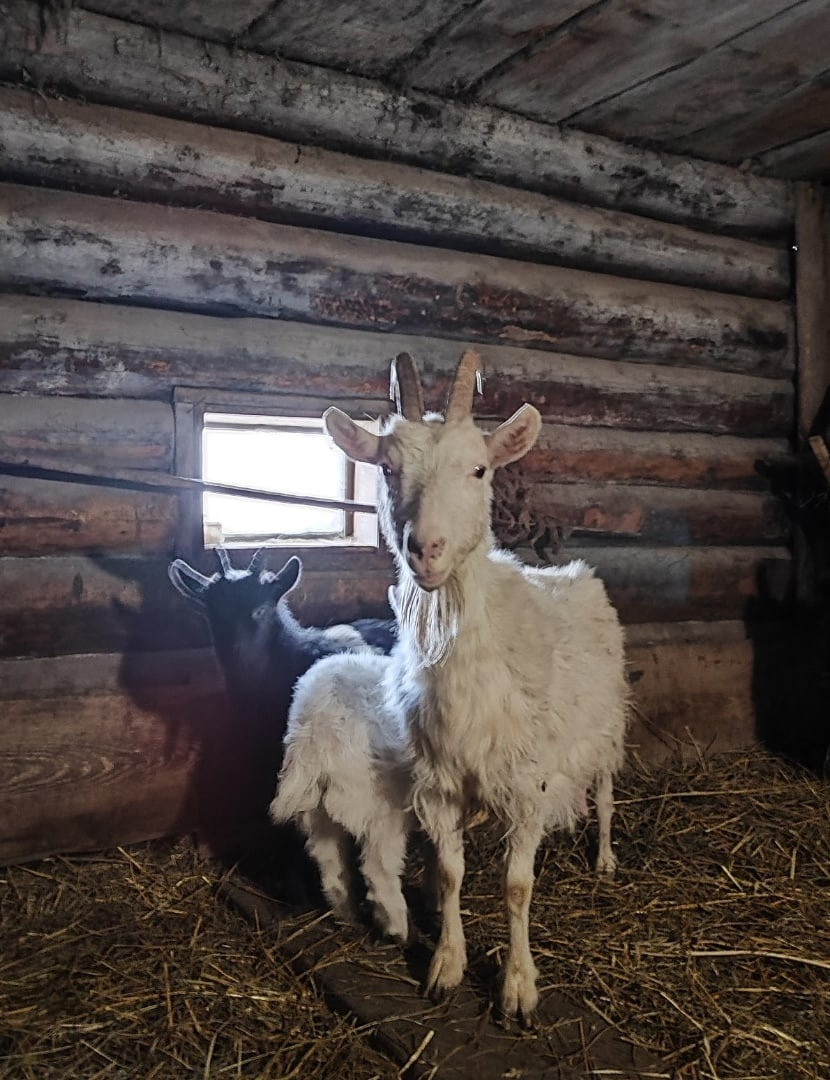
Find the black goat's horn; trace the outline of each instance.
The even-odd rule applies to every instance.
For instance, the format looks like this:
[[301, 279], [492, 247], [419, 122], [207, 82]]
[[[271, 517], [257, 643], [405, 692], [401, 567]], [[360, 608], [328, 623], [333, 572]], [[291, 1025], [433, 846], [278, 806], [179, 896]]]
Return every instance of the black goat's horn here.
[[259, 569], [261, 566], [265, 556], [266, 550], [265, 548], [260, 548], [253, 554], [247, 572], [252, 573]]
[[395, 404], [398, 413], [408, 420], [419, 422], [423, 420], [424, 410], [423, 394], [418, 373], [411, 354], [402, 352], [392, 361], [390, 373], [390, 397]]
[[466, 349], [459, 362], [451, 387], [445, 412], [445, 421], [457, 420], [469, 415], [472, 411], [473, 399], [476, 391], [481, 391], [483, 367], [480, 355], [474, 349]]
[[232, 569], [232, 565], [226, 549], [222, 547], [216, 547], [216, 553], [223, 574], [226, 578]]

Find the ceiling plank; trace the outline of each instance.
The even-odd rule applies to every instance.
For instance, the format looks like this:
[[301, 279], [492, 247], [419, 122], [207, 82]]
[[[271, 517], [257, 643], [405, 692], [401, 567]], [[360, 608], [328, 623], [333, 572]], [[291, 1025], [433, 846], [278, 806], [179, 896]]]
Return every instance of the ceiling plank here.
[[752, 114], [823, 72], [827, 68], [830, 33], [830, 6], [826, 0], [802, 0], [787, 11], [699, 56], [694, 60], [650, 80], [608, 101], [574, 114], [568, 119], [578, 127], [620, 137], [645, 139], [672, 145], [682, 139], [689, 152], [697, 145], [693, 133], [704, 133], [711, 127], [745, 116], [747, 128], [753, 125]]
[[441, 93], [466, 89], [498, 65], [580, 13], [598, 6], [586, 0], [483, 0], [483, 2], [463, 11], [407, 70], [407, 79], [411, 85]]
[[[822, 72], [818, 78], [794, 89], [791, 93], [771, 98], [756, 110], [744, 113], [672, 143], [673, 148], [682, 151], [689, 150], [702, 156], [723, 160], [743, 160], [754, 157], [782, 145], [811, 137], [827, 129], [830, 124], [830, 70]], [[825, 164], [830, 164], [830, 159], [825, 158]], [[826, 58], [830, 64], [830, 52]]]
[[490, 103], [551, 122], [561, 121], [593, 105], [602, 111], [602, 102], [694, 59], [791, 5], [792, 0], [741, 0], [726, 5], [722, 0], [700, 0], [695, 4], [677, 4], [676, 0], [613, 0], [605, 4], [593, 6], [567, 23], [523, 58], [519, 58], [485, 81], [478, 97]]
[[130, 21], [218, 41], [233, 41], [271, 7], [271, 0], [234, 0], [233, 4], [224, 0], [178, 0], [174, 5], [165, 0], [88, 0], [82, 5], [88, 10]]
[[801, 179], [815, 181], [830, 181], [830, 130], [825, 130], [813, 136], [786, 144], [759, 156], [758, 163], [763, 170], [774, 176], [787, 179]]
[[282, 0], [242, 38], [244, 46], [261, 51], [277, 53], [284, 57], [367, 75], [393, 74], [397, 65], [462, 9], [463, 0], [399, 0], [392, 6], [385, 0]]

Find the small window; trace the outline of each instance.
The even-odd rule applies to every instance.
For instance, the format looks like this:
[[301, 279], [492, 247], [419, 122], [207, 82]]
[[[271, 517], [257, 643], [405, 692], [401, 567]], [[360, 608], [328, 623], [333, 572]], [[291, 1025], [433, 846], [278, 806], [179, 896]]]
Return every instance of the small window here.
[[[374, 468], [352, 464], [329, 439], [319, 419], [219, 412], [204, 412], [202, 430], [202, 479], [212, 482], [326, 499], [376, 504], [376, 476]], [[203, 496], [203, 527], [206, 547], [221, 544], [230, 546], [377, 543], [376, 516], [342, 509], [328, 509], [207, 492]]]
[[[330, 440], [320, 418], [328, 402], [229, 391], [220, 393], [180, 387], [174, 393], [176, 473], [217, 484], [375, 506], [377, 502], [377, 471], [373, 466], [351, 463]], [[196, 557], [199, 551], [212, 547], [247, 548], [270, 546], [311, 548], [378, 547], [377, 514], [340, 508], [316, 507], [210, 491], [196, 492], [182, 500], [178, 548]], [[364, 420], [367, 402], [344, 403], [351, 414], [369, 430], [379, 431], [379, 421]]]

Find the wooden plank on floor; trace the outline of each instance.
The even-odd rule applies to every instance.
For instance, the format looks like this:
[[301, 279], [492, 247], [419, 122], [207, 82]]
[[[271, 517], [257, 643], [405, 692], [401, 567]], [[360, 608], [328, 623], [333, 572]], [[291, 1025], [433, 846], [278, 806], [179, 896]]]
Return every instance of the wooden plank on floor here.
[[[541, 1080], [582, 1080], [586, 1075], [615, 1077], [632, 1080], [647, 1076], [659, 1080], [668, 1080], [670, 1074], [655, 1057], [621, 1039], [617, 1032], [593, 1013], [578, 1006], [557, 991], [543, 991], [538, 1019], [545, 1037], [524, 1036], [495, 1022], [487, 999], [465, 982], [446, 1004], [436, 1006], [420, 997], [419, 985], [425, 974], [429, 954], [425, 945], [417, 946], [404, 955], [396, 948], [372, 945], [367, 938], [360, 946], [366, 957], [366, 969], [356, 960], [340, 960], [331, 955], [334, 928], [329, 917], [311, 919], [286, 942], [275, 946], [297, 972], [308, 973], [331, 1006], [369, 1029], [373, 1040], [409, 1078], [439, 1077], [443, 1080], [502, 1080], [506, 1077], [532, 1077]], [[219, 897], [252, 922], [278, 936], [282, 910], [258, 885], [236, 875], [220, 886]], [[371, 993], [367, 993], [367, 970], [371, 975]]]

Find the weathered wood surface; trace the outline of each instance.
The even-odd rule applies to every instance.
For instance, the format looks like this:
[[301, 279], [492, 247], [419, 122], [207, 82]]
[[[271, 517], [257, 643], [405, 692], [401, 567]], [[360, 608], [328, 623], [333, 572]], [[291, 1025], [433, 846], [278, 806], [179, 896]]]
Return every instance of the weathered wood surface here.
[[811, 433], [821, 407], [830, 386], [830, 203], [825, 187], [799, 183], [796, 187], [796, 314], [798, 337], [798, 373], [797, 434], [802, 447]]
[[717, 143], [701, 141], [701, 134], [710, 128], [714, 132], [734, 118], [745, 117], [744, 127], [754, 127], [752, 113], [784, 95], [786, 88], [796, 86], [824, 73], [827, 67], [826, 39], [830, 28], [830, 17], [825, 0], [807, 0], [789, 5], [776, 17], [758, 20], [757, 24], [705, 51], [686, 64], [668, 68], [656, 76], [617, 95], [611, 102], [600, 102], [571, 115], [571, 121], [588, 131], [597, 123], [605, 133], [624, 134], [628, 137], [669, 141], [673, 147], [686, 149], [693, 140], [697, 153], [705, 154], [707, 144], [718, 150]]
[[433, 250], [414, 245], [332, 234], [190, 209], [172, 208], [7, 185], [0, 190], [0, 285], [15, 289], [217, 312], [299, 319], [360, 329], [421, 333], [616, 358], [632, 356], [769, 375], [790, 363], [793, 345], [789, 304], [445, 250], [438, 260]]
[[44, 98], [25, 91], [0, 88], [0, 176], [16, 182], [248, 214], [283, 223], [335, 227], [341, 232], [417, 241], [626, 275], [771, 298], [785, 297], [789, 287], [789, 250], [785, 243], [773, 246], [699, 232], [684, 227], [568, 202], [489, 183], [383, 162], [372, 162], [253, 135], [114, 109]]
[[[565, 484], [540, 482], [526, 488], [522, 512], [534, 526], [572, 530], [577, 536], [594, 535], [599, 537], [634, 540], [647, 545], [658, 545], [784, 543], [788, 534], [788, 528], [778, 502], [773, 496], [761, 493], [654, 487], [635, 485], [596, 485], [579, 483]], [[517, 501], [508, 487], [506, 503], [512, 509]], [[498, 496], [495, 511], [498, 519], [500, 508]]]
[[768, 489], [769, 483], [759, 470], [758, 463], [769, 465], [785, 463], [791, 458], [788, 441], [782, 438], [742, 438], [701, 433], [674, 433], [568, 426], [560, 424], [544, 423], [536, 444], [524, 458], [501, 476], [516, 474], [532, 482], [540, 480], [645, 483], [724, 489]]
[[402, 93], [356, 77], [282, 62], [276, 59], [166, 33], [73, 8], [43, 33], [39, 8], [25, 0], [4, 0], [0, 32], [0, 78], [18, 83], [24, 70], [29, 84], [55, 86], [88, 100], [266, 133], [305, 144], [313, 131], [315, 144], [368, 156], [419, 164], [648, 216], [755, 234], [786, 231], [792, 219], [787, 185], [705, 162], [666, 156], [524, 119], [487, 107], [444, 102], [436, 96], [417, 92]]
[[426, 40], [437, 33], [462, 6], [462, 0], [399, 0], [391, 7], [383, 0], [364, 0], [357, 6], [350, 0], [283, 0], [277, 7], [273, 7], [241, 38], [243, 46], [365, 75], [378, 75], [392, 71]]
[[0, 553], [20, 555], [61, 552], [112, 553], [162, 553], [171, 549], [177, 521], [177, 501], [175, 496], [144, 492], [130, 492], [50, 481], [38, 481], [0, 475]]
[[[174, 590], [167, 577], [168, 558], [64, 555], [33, 557], [0, 557], [0, 656], [29, 656], [122, 649], [130, 652], [205, 646], [210, 642], [206, 623]], [[777, 546], [648, 548], [644, 547], [596, 547], [570, 540], [558, 558], [583, 557], [598, 570], [625, 622], [678, 621], [691, 618], [740, 619], [760, 587], [782, 603], [786, 598], [792, 567], [789, 552]], [[290, 553], [298, 553], [305, 564], [302, 580], [291, 596], [291, 607], [303, 624], [324, 625], [365, 616], [388, 616], [387, 589], [395, 577], [387, 554], [345, 552], [339, 555], [310, 550], [280, 549], [269, 554], [268, 565], [279, 570]], [[203, 573], [214, 573], [216, 561], [210, 555], [196, 562]], [[523, 549], [519, 554], [532, 563], [534, 554]]]
[[[395, 1074], [413, 1080], [467, 1080], [471, 1076], [484, 1080], [531, 1076], [538, 1080], [584, 1080], [585, 1075], [616, 1077], [620, 1080], [668, 1080], [669, 1074], [657, 1059], [620, 1038], [616, 1030], [557, 990], [546, 988], [539, 1003], [538, 1019], [544, 1038], [527, 1038], [500, 1025], [488, 1008], [491, 991], [479, 978], [467, 978], [453, 994], [449, 1008], [436, 1008], [421, 992], [431, 954], [423, 946], [408, 950], [405, 957], [375, 943], [358, 929], [336, 931], [338, 942], [346, 935], [361, 934], [360, 948], [349, 950], [349, 959], [338, 959], [332, 940], [334, 930], [328, 918], [310, 918], [293, 931], [279, 953], [294, 971], [311, 979], [328, 1004], [361, 1026], [373, 1043], [401, 1070]], [[235, 872], [220, 883], [217, 896], [259, 930], [277, 936], [285, 913], [260, 881]], [[367, 978], [371, 979], [372, 993], [366, 993]]]
[[[516, 472], [500, 477], [495, 494], [496, 529], [515, 520], [520, 530], [507, 532], [511, 544], [535, 537], [546, 528], [659, 545], [783, 543], [789, 531], [777, 499], [764, 492], [737, 492], [623, 484], [563, 483], [528, 479]], [[174, 550], [181, 496], [11, 476], [0, 476], [0, 552], [13, 555], [65, 553], [160, 554]]]
[[[244, 800], [245, 773], [257, 750], [229, 711], [211, 649], [121, 655], [117, 653], [0, 661], [0, 698], [4, 720], [0, 728], [0, 863], [28, 859], [63, 851], [94, 850], [214, 825], [248, 809]], [[629, 631], [628, 664], [637, 715], [630, 735], [631, 749], [648, 762], [694, 744], [721, 749], [753, 742], [751, 690], [753, 655], [743, 624], [696, 624], [640, 627]], [[228, 793], [241, 799], [235, 808], [225, 797]]]
[[[127, 652], [203, 646], [210, 642], [206, 623], [171, 586], [166, 569], [173, 554], [160, 557], [58, 555], [33, 558], [30, 554], [0, 558], [0, 656], [52, 655], [76, 652], [97, 652], [121, 649]], [[328, 624], [369, 615], [388, 615], [387, 590], [394, 577], [386, 553], [344, 552], [338, 558], [328, 553], [282, 548], [269, 556], [268, 564], [279, 570], [292, 552], [300, 554], [305, 567], [302, 580], [291, 595], [291, 607], [304, 624]], [[206, 574], [217, 570], [215, 559], [206, 556], [198, 564]]]
[[[618, 0], [613, 4], [583, 5], [576, 17], [544, 34], [540, 43], [501, 66], [491, 77], [484, 71], [479, 91], [480, 99], [507, 109], [535, 115], [549, 122], [563, 121], [594, 105], [599, 111], [606, 102], [632, 88], [647, 84], [667, 71], [679, 68], [791, 6], [789, 0], [753, 0], [726, 4], [721, 0], [703, 0], [693, 6], [666, 5], [658, 0]], [[644, 24], [649, 28], [644, 48]]]
[[466, 7], [405, 66], [407, 80], [413, 86], [447, 95], [456, 90], [468, 89], [495, 69], [501, 70], [509, 58], [517, 54], [522, 55], [534, 42], [548, 37], [592, 5], [587, 5], [584, 0], [525, 0], [519, 5], [513, 0], [484, 0], [471, 8]]
[[[311, 405], [322, 410], [330, 401], [365, 397], [367, 412], [378, 414], [387, 408], [389, 361], [400, 351], [412, 352], [422, 373], [428, 404], [439, 408], [465, 342], [399, 334], [381, 334], [263, 319], [231, 319], [155, 310], [152, 319], [134, 307], [0, 294], [0, 391], [43, 394], [161, 398], [168, 401], [175, 386], [297, 396], [300, 387]], [[793, 405], [791, 361], [779, 365], [781, 378], [772, 379], [665, 364], [653, 365], [634, 355], [622, 362], [507, 346], [477, 345], [488, 374], [484, 396], [475, 404], [479, 416], [504, 419], [525, 400], [532, 400], [549, 422], [749, 435], [754, 431], [772, 438], [789, 434]]]
[[[81, 466], [102, 469], [141, 469], [170, 471], [173, 459], [173, 420], [171, 406], [155, 401], [108, 400], [105, 405], [95, 399], [20, 395], [9, 397], [0, 394], [0, 460], [38, 460], [44, 457], [62, 458], [65, 468]], [[0, 485], [5, 481], [0, 474]]]
[[234, 0], [233, 4], [224, 0], [181, 0], [173, 5], [167, 0], [92, 0], [88, 6], [96, 11], [150, 26], [183, 31], [195, 36], [231, 42], [236, 41], [250, 25], [265, 15], [272, 5], [272, 0]]

